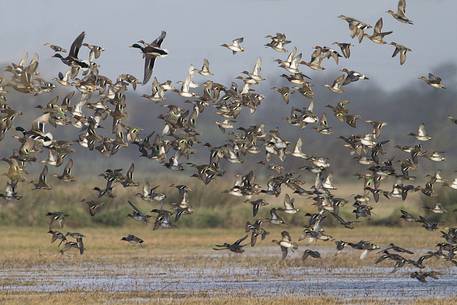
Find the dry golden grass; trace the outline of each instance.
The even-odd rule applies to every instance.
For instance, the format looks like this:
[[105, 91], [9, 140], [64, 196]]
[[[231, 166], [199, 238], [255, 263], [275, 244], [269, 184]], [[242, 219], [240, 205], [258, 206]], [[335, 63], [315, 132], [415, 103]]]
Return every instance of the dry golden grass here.
[[[122, 292], [117, 293], [95, 292], [85, 292], [71, 291], [73, 292], [55, 293], [0, 293], [0, 304], [5, 305], [44, 305], [48, 304], [57, 305], [79, 304], [90, 305], [116, 304], [123, 305], [135, 304], [154, 305], [163, 304], [190, 305], [198, 305], [202, 304], [215, 305], [319, 305], [342, 304], [386, 305], [399, 304], [391, 300], [387, 301], [381, 300], [339, 300], [335, 298], [327, 297], [270, 297], [236, 296], [231, 295], [225, 296], [209, 296], [204, 294], [188, 296], [170, 295], [162, 293]], [[407, 301], [402, 302], [401, 304], [416, 305], [446, 305], [457, 304], [457, 298], [447, 299], [427, 299]]]
[[[242, 255], [230, 254], [218, 260], [214, 258], [214, 254], [225, 253], [211, 250], [215, 244], [234, 241], [247, 233], [240, 229], [177, 229], [152, 231], [150, 227], [140, 225], [120, 228], [82, 228], [77, 230], [86, 236], [85, 242], [86, 252], [81, 256], [75, 252], [61, 257], [55, 244], [50, 244], [50, 234], [47, 234], [47, 228], [39, 227], [0, 227], [1, 232], [0, 239], [0, 265], [4, 268], [22, 266], [28, 266], [58, 262], [63, 259], [68, 263], [78, 263], [83, 262], [124, 264], [134, 260], [138, 262], [148, 263], [153, 259], [157, 261], [179, 263], [186, 263], [189, 257], [199, 257], [193, 262], [197, 264], [228, 264], [235, 263], [243, 265], [261, 264], [269, 262], [278, 262], [280, 257], [280, 249], [270, 242], [273, 238], [279, 238], [282, 227], [278, 226], [269, 227], [270, 234], [265, 241], [259, 241], [255, 248], [246, 247], [246, 254], [253, 253], [262, 253], [264, 248], [272, 254], [271, 256], [260, 255]], [[363, 239], [374, 242], [381, 246], [385, 246], [392, 242], [407, 248], [432, 248], [440, 239], [440, 232], [428, 232], [418, 227], [393, 228], [383, 227], [361, 227], [354, 230], [335, 228], [327, 230], [336, 240], [340, 239], [356, 242]], [[321, 261], [322, 266], [329, 267], [335, 266], [348, 267], [372, 264], [376, 255], [371, 255], [369, 259], [362, 261], [355, 259], [360, 253], [354, 250], [349, 249], [338, 256], [325, 255]], [[330, 253], [334, 251], [336, 245], [332, 241], [310, 244], [301, 240], [299, 253], [306, 248], [328, 248]], [[122, 236], [129, 233], [134, 234], [144, 239], [146, 244], [143, 248], [130, 245], [120, 240]], [[285, 264], [298, 265], [307, 265], [299, 259], [300, 255], [296, 254], [287, 260]], [[301, 229], [294, 228], [289, 230], [295, 241], [301, 234]]]

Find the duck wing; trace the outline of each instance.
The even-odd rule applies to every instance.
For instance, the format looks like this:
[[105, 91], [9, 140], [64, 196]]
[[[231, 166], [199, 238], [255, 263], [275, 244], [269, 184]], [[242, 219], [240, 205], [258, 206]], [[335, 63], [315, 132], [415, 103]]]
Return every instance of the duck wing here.
[[77, 238], [77, 246], [79, 249], [80, 254], [82, 255], [84, 253], [85, 247], [84, 249], [83, 239], [81, 238]]
[[430, 74], [429, 72], [428, 77], [431, 81], [441, 82], [442, 79], [439, 77], [431, 73]]
[[259, 209], [260, 203], [261, 202], [254, 202], [252, 205], [253, 216], [254, 218], [257, 214]]
[[43, 169], [39, 177], [39, 183], [44, 184], [46, 184], [46, 179], [48, 172], [48, 168], [46, 164], [43, 168]]
[[32, 130], [35, 131], [42, 133], [44, 133], [44, 128], [45, 124], [49, 123], [50, 115], [50, 113], [46, 113], [35, 119], [32, 123]]
[[73, 165], [73, 160], [71, 159], [70, 158], [66, 165], [63, 172], [66, 175], [71, 175], [71, 173]]
[[288, 253], [288, 249], [285, 247], [281, 246], [282, 256], [282, 260], [283, 260], [287, 257]]
[[291, 240], [292, 240], [290, 235], [289, 232], [285, 231], [284, 230], [281, 234], [283, 239], [287, 240], [287, 241], [291, 242]]
[[427, 135], [426, 132], [425, 126], [426, 125], [422, 124], [418, 127], [418, 136], [423, 137]]
[[128, 201], [129, 204], [134, 210], [135, 211], [141, 214], [142, 215], [144, 214], [130, 201]]
[[286, 210], [291, 210], [295, 209], [294, 206], [294, 201], [295, 199], [290, 197], [288, 194], [286, 194], [284, 200], [284, 206]]
[[374, 32], [379, 34], [380, 33], [382, 32], [383, 24], [383, 20], [381, 17], [376, 23], [374, 28]]
[[78, 58], [78, 54], [85, 36], [85, 32], [83, 31], [73, 42], [71, 45], [70, 49], [69, 56], [74, 58]]
[[159, 47], [160, 48], [162, 43], [166, 36], [166, 31], [162, 31], [159, 37], [158, 37], [150, 44], [156, 47]]
[[132, 163], [128, 170], [126, 174], [127, 179], [130, 181], [133, 179], [134, 165], [134, 163]]
[[147, 198], [150, 194], [150, 190], [151, 191], [149, 186], [150, 185], [146, 183], [143, 187], [143, 197]]
[[249, 235], [245, 235], [245, 236], [237, 240], [233, 245], [240, 245], [242, 241], [243, 242], [248, 236]]
[[398, 5], [398, 13], [405, 15], [406, 13], [406, 0], [399, 0]]
[[144, 84], [146, 84], [149, 80], [151, 78], [154, 65], [155, 61], [155, 57], [145, 56], [144, 75], [143, 85]]
[[244, 40], [244, 38], [242, 37], [238, 38], [237, 38], [232, 41], [233, 46], [239, 47], [240, 46], [240, 42], [241, 44]]
[[254, 231], [251, 235], [251, 241], [250, 243], [251, 247], [254, 247], [256, 243], [257, 239], [257, 234], [254, 233]]

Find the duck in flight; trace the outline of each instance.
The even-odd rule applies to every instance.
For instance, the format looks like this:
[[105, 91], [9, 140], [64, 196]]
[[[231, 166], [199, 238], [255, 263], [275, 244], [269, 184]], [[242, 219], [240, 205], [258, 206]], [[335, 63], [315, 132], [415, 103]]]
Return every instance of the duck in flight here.
[[69, 53], [66, 57], [64, 57], [58, 52], [62, 52], [62, 50], [59, 51], [52, 56], [55, 57], [60, 58], [63, 63], [71, 67], [71, 66], [75, 65], [79, 66], [83, 68], [88, 68], [89, 66], [88, 64], [82, 61], [78, 58], [78, 54], [81, 47], [84, 39], [85, 37], [85, 32], [81, 32], [71, 45]]
[[395, 48], [394, 52], [392, 56], [393, 57], [397, 56], [397, 54], [400, 54], [400, 64], [403, 65], [406, 61], [406, 56], [407, 52], [411, 52], [412, 50], [409, 48], [403, 45], [399, 44], [395, 42], [391, 42], [390, 45], [394, 46]]
[[244, 39], [245, 38], [241, 37], [233, 40], [231, 44], [229, 44], [225, 43], [220, 46], [222, 46], [232, 51], [232, 54], [235, 55], [235, 54], [240, 52], [244, 52], [245, 50], [241, 45], [242, 42], [243, 44]]
[[146, 43], [145, 41], [141, 40], [136, 43], [131, 45], [132, 48], [140, 49], [142, 53], [145, 60], [143, 85], [147, 83], [151, 77], [156, 57], [164, 57], [168, 55], [168, 50], [161, 48], [161, 45], [166, 36], [166, 32], [162, 31], [159, 37], [158, 37], [151, 43]]
[[244, 252], [244, 250], [243, 248], [247, 245], [242, 243], [248, 236], [249, 235], [245, 235], [245, 236], [239, 239], [233, 243], [232, 244], [226, 243], [221, 244], [217, 245], [212, 249], [215, 250], [229, 250], [232, 252], [237, 253], [239, 254]]
[[441, 78], [431, 73], [428, 73], [428, 77], [424, 76], [420, 76], [419, 79], [424, 81], [427, 84], [434, 88], [439, 89], [446, 89], [445, 85], [443, 83]]
[[393, 31], [383, 32], [382, 33], [383, 24], [383, 20], [381, 17], [376, 23], [374, 29], [373, 28], [373, 33], [372, 35], [364, 34], [364, 36], [365, 36], [375, 43], [380, 44], [386, 44], [385, 40], [384, 42], [384, 37], [393, 33]]
[[399, 0], [397, 8], [397, 11], [395, 12], [392, 10], [388, 10], [387, 13], [389, 14], [395, 19], [400, 22], [409, 24], [413, 24], [413, 22], [407, 17], [406, 16], [406, 0]]
[[121, 238], [122, 241], [125, 241], [132, 245], [140, 245], [138, 246], [143, 247], [144, 240], [132, 234], [128, 234], [128, 235]]
[[130, 201], [128, 201], [128, 202], [130, 206], [133, 210], [132, 213], [128, 214], [127, 216], [131, 217], [133, 219], [144, 223], [147, 224], [151, 216], [145, 214], [140, 210]]
[[292, 239], [290, 235], [287, 231], [282, 231], [281, 234], [281, 239], [279, 240], [274, 240], [271, 242], [275, 243], [280, 246], [282, 254], [282, 260], [283, 260], [287, 257], [288, 253], [289, 250], [293, 252], [294, 250], [298, 249], [298, 244], [294, 242], [292, 242]]

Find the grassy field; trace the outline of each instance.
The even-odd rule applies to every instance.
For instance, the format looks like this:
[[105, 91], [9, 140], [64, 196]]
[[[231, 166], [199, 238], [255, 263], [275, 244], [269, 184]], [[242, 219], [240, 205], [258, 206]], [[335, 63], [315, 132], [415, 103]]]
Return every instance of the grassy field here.
[[[138, 225], [119, 228], [79, 228], [77, 231], [86, 235], [85, 242], [86, 251], [82, 257], [75, 252], [62, 256], [58, 253], [56, 244], [50, 244], [50, 236], [47, 232], [48, 228], [44, 227], [0, 227], [1, 232], [0, 239], [0, 266], [7, 268], [11, 266], [31, 266], [39, 264], [47, 264], [64, 259], [68, 262], [122, 263], [132, 259], [141, 260], [148, 260], [152, 257], [165, 260], [185, 261], [188, 256], [199, 255], [203, 257], [195, 263], [203, 263], [207, 254], [213, 253], [212, 247], [216, 244], [226, 242], [232, 242], [246, 234], [242, 229], [173, 229], [152, 231], [151, 227]], [[400, 228], [394, 227], [363, 227], [352, 230], [337, 228], [329, 228], [327, 233], [333, 236], [335, 240], [341, 239], [356, 242], [363, 239], [374, 242], [381, 246], [385, 246], [392, 242], [407, 248], [432, 248], [440, 239], [440, 232], [429, 232], [417, 226]], [[268, 251], [277, 255], [270, 258], [261, 258], [273, 261], [279, 261], [280, 255], [280, 249], [271, 243], [271, 239], [278, 239], [284, 227], [278, 226], [271, 226], [266, 229], [271, 232], [265, 241], [259, 241], [255, 248], [247, 247], [246, 253], [268, 246]], [[327, 260], [329, 265], [350, 266], [356, 264], [372, 263], [372, 260], [361, 261], [352, 259], [360, 253], [354, 250], [349, 250], [337, 258], [331, 257]], [[144, 247], [132, 246], [119, 239], [129, 233], [134, 234], [145, 240]], [[334, 241], [320, 242], [311, 245], [302, 240], [299, 244], [301, 250], [314, 247], [335, 249]], [[228, 259], [235, 260], [239, 263], [250, 263], [251, 257], [243, 255], [233, 255]], [[302, 233], [300, 228], [288, 229], [295, 241]], [[73, 230], [65, 228], [64, 232]]]
[[[342, 304], [348, 304], [348, 302], [333, 298], [321, 297], [323, 298], [305, 297], [239, 297], [235, 296], [219, 297], [210, 297], [202, 295], [188, 296], [181, 298], [164, 294], [154, 293], [108, 293], [98, 292], [94, 293], [80, 292], [71, 292], [51, 294], [34, 293], [26, 294], [16, 294], [0, 293], [0, 301], [2, 305], [41, 305], [50, 304], [57, 305], [80, 304], [90, 305], [115, 304], [133, 304], [156, 305], [162, 304], [189, 305], [198, 305], [202, 304], [217, 305], [291, 305], [319, 305]], [[430, 299], [425, 299], [408, 301], [402, 304], [419, 305], [448, 305], [457, 304], [457, 298], [435, 299]], [[374, 305], [389, 305], [396, 304], [391, 301], [375, 300], [364, 300], [353, 300], [353, 304]]]

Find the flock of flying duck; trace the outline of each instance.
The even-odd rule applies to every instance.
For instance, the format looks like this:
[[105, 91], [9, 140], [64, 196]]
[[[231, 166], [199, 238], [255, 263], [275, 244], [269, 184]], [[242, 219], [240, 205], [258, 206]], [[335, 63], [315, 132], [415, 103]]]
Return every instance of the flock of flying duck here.
[[[365, 134], [340, 136], [352, 157], [365, 167], [366, 172], [357, 174], [363, 182], [362, 192], [353, 198], [353, 213], [355, 220], [343, 219], [339, 210], [350, 201], [331, 194], [336, 188], [329, 173], [330, 160], [324, 156], [309, 155], [302, 151], [303, 141], [299, 137], [293, 145], [282, 137], [278, 129], [266, 130], [263, 124], [244, 127], [236, 125], [238, 116], [246, 107], [252, 114], [262, 103], [265, 97], [254, 88], [266, 79], [261, 74], [261, 58], [257, 60], [252, 71], [243, 71], [229, 87], [209, 79], [213, 74], [208, 60], [204, 59], [200, 69], [190, 66], [187, 77], [176, 88], [171, 81], [160, 82], [153, 77], [151, 94], [142, 96], [148, 101], [163, 105], [164, 112], [158, 116], [163, 122], [163, 129], [143, 135], [141, 129], [127, 124], [127, 102], [125, 94], [131, 86], [135, 90], [139, 84], [146, 85], [152, 77], [155, 61], [169, 53], [162, 46], [167, 34], [163, 30], [159, 37], [150, 43], [141, 40], [130, 46], [139, 50], [144, 60], [144, 74], [142, 82], [132, 75], [122, 73], [115, 81], [101, 74], [97, 62], [104, 50], [101, 46], [84, 43], [85, 33], [81, 33], [71, 45], [69, 51], [57, 45], [47, 44], [68, 69], [52, 82], [39, 77], [37, 56], [28, 61], [27, 57], [6, 67], [11, 77], [0, 79], [0, 141], [9, 133], [17, 140], [18, 146], [10, 156], [1, 159], [8, 163], [6, 190], [0, 196], [6, 201], [21, 200], [19, 185], [26, 183], [27, 165], [35, 161], [44, 164], [38, 179], [32, 181], [35, 191], [51, 191], [53, 186], [49, 183], [49, 167], [57, 168], [65, 164], [62, 172], [54, 174], [55, 178], [66, 183], [71, 183], [76, 180], [72, 175], [74, 144], [109, 158], [130, 145], [136, 146], [141, 157], [156, 161], [172, 171], [193, 171], [192, 175], [206, 185], [225, 174], [223, 167], [231, 163], [240, 163], [254, 155], [265, 155], [258, 165], [266, 168], [272, 173], [265, 186], [255, 183], [255, 170], [236, 175], [233, 187], [226, 192], [239, 197], [252, 207], [253, 220], [246, 223], [246, 235], [234, 242], [216, 245], [214, 249], [243, 253], [247, 244], [242, 243], [250, 236], [250, 246], [255, 247], [258, 239], [265, 240], [268, 235], [267, 225], [286, 225], [288, 215], [300, 213], [293, 196], [312, 199], [315, 212], [306, 214], [308, 220], [298, 241], [305, 240], [310, 246], [316, 242], [335, 242], [338, 254], [348, 247], [361, 251], [361, 259], [378, 250], [377, 263], [388, 260], [396, 271], [406, 266], [417, 268], [409, 275], [424, 283], [428, 277], [438, 278], [439, 272], [425, 270], [425, 262], [433, 257], [457, 265], [457, 227], [441, 230], [443, 240], [435, 248], [415, 259], [412, 251], [393, 244], [383, 248], [370, 241], [352, 241], [336, 240], [325, 232], [323, 225], [326, 218], [332, 218], [349, 230], [361, 219], [371, 217], [373, 206], [369, 202], [393, 198], [407, 199], [408, 192], [421, 192], [424, 196], [433, 197], [437, 183], [457, 190], [457, 179], [450, 182], [440, 176], [439, 172], [430, 175], [425, 186], [413, 184], [415, 177], [411, 174], [424, 158], [438, 163], [446, 160], [442, 152], [426, 152], [422, 144], [432, 140], [422, 123], [412, 135], [418, 143], [411, 146], [397, 146], [404, 158], [396, 161], [386, 157], [383, 147], [390, 142], [382, 138], [382, 131], [387, 123], [373, 120], [365, 120], [371, 131]], [[127, 169], [108, 169], [99, 175], [106, 181], [102, 186], [94, 188], [94, 199], [82, 199], [91, 216], [103, 212], [103, 208], [115, 197], [114, 187], [141, 188], [135, 200], [157, 203], [150, 215], [137, 207], [132, 197], [127, 203], [131, 209], [130, 218], [144, 224], [153, 223], [153, 230], [178, 226], [181, 217], [188, 217], [193, 212], [190, 200], [191, 188], [185, 185], [171, 185], [179, 195], [176, 203], [167, 202], [167, 194], [159, 191], [159, 186], [142, 185], [134, 180], [134, 163]], [[324, 46], [315, 46], [309, 61], [304, 60], [295, 46], [285, 59], [275, 59], [289, 85], [271, 88], [278, 93], [286, 104], [295, 92], [310, 101], [308, 107], [301, 108], [292, 107], [287, 123], [300, 128], [310, 126], [323, 137], [334, 134], [325, 114], [318, 115], [314, 110], [314, 94], [311, 78], [301, 72], [302, 66], [318, 71], [325, 70], [324, 64], [331, 58], [338, 65], [341, 58], [350, 59], [353, 44], [346, 42], [334, 42], [339, 50]], [[36, 106], [42, 113], [28, 126], [14, 126], [14, 120], [20, 114], [7, 103], [8, 92], [11, 88], [25, 94], [36, 95], [51, 92], [56, 86], [56, 82], [59, 86], [76, 89], [60, 99], [58, 95], [45, 105]], [[63, 211], [52, 211], [47, 214], [52, 242], [58, 241], [58, 249], [62, 254], [72, 249], [84, 252], [84, 235], [77, 232], [60, 232], [68, 215]], [[393, 31], [383, 32], [383, 18], [378, 19], [375, 26], [341, 14], [340, 18], [348, 23], [351, 36], [361, 43], [365, 38], [379, 45], [388, 44], [385, 40]], [[196, 128], [199, 118], [207, 107], [213, 107], [220, 119], [214, 123], [226, 137], [226, 144], [219, 146], [201, 142]], [[334, 82], [325, 86], [336, 94], [342, 93], [350, 84], [369, 79], [366, 75], [344, 67]], [[337, 120], [337, 124], [347, 124], [356, 130], [360, 119], [359, 115], [350, 113], [348, 100], [343, 100], [334, 105], [328, 105]], [[298, 244], [285, 229], [279, 239], [271, 241], [280, 247], [283, 259], [298, 248]], [[265, 46], [280, 54], [287, 53], [286, 46], [291, 43], [283, 33], [265, 36], [268, 40]], [[428, 231], [438, 230], [441, 225], [422, 215], [414, 215], [402, 209], [402, 219], [407, 222], [418, 222]], [[46, 124], [58, 128], [73, 128], [79, 131], [77, 139], [68, 140], [56, 139]], [[270, 208], [266, 218], [257, 216], [269, 205], [267, 197], [279, 197], [284, 193], [283, 186], [294, 195], [285, 194], [283, 206]], [[397, 11], [388, 10], [389, 14], [399, 22], [413, 24], [406, 14], [406, 2], [400, 0]], [[286, 172], [284, 166], [285, 158], [300, 158], [305, 164], [296, 172]], [[419, 77], [434, 89], [446, 88], [440, 77], [430, 74]], [[188, 160], [198, 147], [201, 151], [208, 150], [208, 163], [194, 164]], [[242, 37], [222, 45], [234, 54], [245, 52]], [[395, 42], [390, 42], [394, 49], [393, 57], [400, 55], [400, 64], [404, 65], [409, 48]], [[187, 100], [181, 105], [165, 104], [166, 94], [176, 93]], [[307, 249], [303, 251], [303, 260], [310, 258], [318, 259], [322, 256], [317, 250]], [[121, 240], [142, 246], [144, 240], [130, 233]], [[313, 186], [307, 187], [302, 177], [306, 172], [315, 177]], [[453, 213], [436, 204], [427, 213]], [[82, 59], [79, 54], [82, 47], [88, 48], [88, 59]], [[192, 79], [198, 74], [208, 80], [199, 84]], [[395, 181], [390, 189], [380, 187], [392, 179]], [[457, 123], [456, 119], [449, 117], [452, 122]]]

